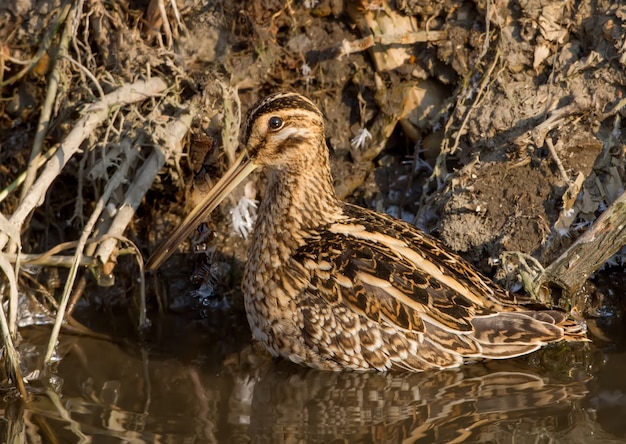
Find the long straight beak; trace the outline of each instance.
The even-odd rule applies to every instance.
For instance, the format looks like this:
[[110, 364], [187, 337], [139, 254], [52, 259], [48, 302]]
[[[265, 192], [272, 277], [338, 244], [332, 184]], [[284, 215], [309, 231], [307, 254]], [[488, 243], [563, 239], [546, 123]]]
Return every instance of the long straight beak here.
[[201, 223], [206, 219], [209, 215], [233, 190], [240, 183], [253, 171], [258, 167], [249, 159], [244, 160], [246, 156], [245, 150], [235, 161], [233, 165], [209, 192], [206, 196], [191, 212], [174, 232], [162, 243], [159, 246], [151, 256], [146, 265], [147, 271], [153, 271], [160, 267], [173, 253], [176, 247]]

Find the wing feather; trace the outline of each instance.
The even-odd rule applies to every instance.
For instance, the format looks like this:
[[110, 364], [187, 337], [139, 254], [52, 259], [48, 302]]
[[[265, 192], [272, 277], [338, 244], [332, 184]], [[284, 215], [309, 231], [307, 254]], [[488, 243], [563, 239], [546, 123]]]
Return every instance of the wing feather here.
[[[305, 302], [300, 304], [306, 319], [305, 328], [309, 342], [323, 353], [334, 355], [339, 353], [358, 368], [358, 359], [365, 360], [369, 367], [380, 369], [398, 368], [412, 370], [455, 367], [468, 358], [503, 358], [521, 355], [535, 350], [546, 343], [580, 334], [574, 323], [567, 324], [566, 315], [558, 310], [542, 310], [524, 309], [515, 298], [479, 274], [459, 257], [448, 252], [436, 240], [395, 219], [368, 212], [359, 212], [355, 217], [318, 232], [291, 258], [309, 274], [308, 287], [301, 292], [301, 298], [309, 299], [311, 310]], [[358, 207], [346, 206], [346, 215], [359, 211]]]

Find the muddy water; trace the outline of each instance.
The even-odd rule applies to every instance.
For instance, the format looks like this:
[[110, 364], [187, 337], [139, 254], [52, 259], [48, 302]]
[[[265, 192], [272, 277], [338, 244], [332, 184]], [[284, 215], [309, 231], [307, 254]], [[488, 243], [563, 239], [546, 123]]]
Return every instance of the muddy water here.
[[[217, 311], [208, 319], [201, 321], [175, 316], [154, 324], [142, 347], [134, 339], [118, 342], [68, 335], [63, 336], [59, 349], [60, 359], [54, 375], [32, 384], [34, 396], [28, 404], [5, 397], [0, 405], [5, 415], [0, 424], [1, 442], [16, 443], [326, 443], [440, 443], [463, 442], [520, 443], [626, 443], [626, 352], [613, 346], [557, 347], [523, 360], [468, 365], [459, 370], [416, 374], [383, 374], [327, 373], [308, 370], [282, 362], [273, 362], [249, 345], [249, 332], [242, 315]], [[45, 328], [27, 329], [22, 354], [35, 368], [49, 330]]]

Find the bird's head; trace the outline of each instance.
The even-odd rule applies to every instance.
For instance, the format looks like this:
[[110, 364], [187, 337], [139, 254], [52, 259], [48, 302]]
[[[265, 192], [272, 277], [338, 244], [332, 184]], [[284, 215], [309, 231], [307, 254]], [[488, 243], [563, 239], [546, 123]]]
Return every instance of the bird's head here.
[[305, 97], [296, 93], [278, 93], [269, 96], [260, 101], [250, 109], [241, 132], [241, 142], [251, 161], [258, 166], [269, 166], [276, 169], [281, 169], [298, 164], [305, 165], [316, 156], [325, 155], [325, 152], [319, 152], [322, 145], [322, 151], [326, 150], [324, 143], [324, 116], [315, 104]]
[[277, 93], [264, 98], [251, 108], [242, 129], [241, 140], [244, 150], [224, 175], [191, 212], [178, 228], [157, 248], [146, 265], [147, 270], [154, 270], [170, 256], [178, 244], [205, 219], [233, 189], [258, 167], [268, 167], [276, 171], [287, 172], [293, 177], [306, 175], [319, 169], [320, 165], [330, 174], [328, 163], [328, 152], [324, 137], [324, 117], [315, 104], [305, 97], [295, 93]]

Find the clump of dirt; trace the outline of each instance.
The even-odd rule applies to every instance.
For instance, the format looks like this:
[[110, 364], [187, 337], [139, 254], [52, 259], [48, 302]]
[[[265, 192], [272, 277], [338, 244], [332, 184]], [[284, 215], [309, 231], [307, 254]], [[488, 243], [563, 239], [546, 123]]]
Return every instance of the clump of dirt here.
[[[624, 168], [618, 166], [620, 181], [616, 185], [614, 174], [599, 160], [611, 155], [613, 165], [623, 164], [624, 150], [621, 132], [621, 100], [624, 96], [623, 37], [618, 37], [614, 29], [622, 29], [623, 10], [606, 1], [591, 6], [587, 2], [579, 8], [566, 8], [564, 3], [527, 2], [516, 6], [507, 3], [494, 6], [492, 23], [499, 28], [498, 53], [502, 60], [484, 91], [484, 97], [475, 103], [457, 153], [460, 164], [465, 165], [477, 156], [480, 160], [471, 171], [464, 171], [462, 185], [449, 194], [438, 223], [442, 238], [455, 249], [467, 252], [472, 260], [496, 258], [504, 249], [529, 252], [547, 265], [567, 247], [588, 224], [590, 215], [575, 207], [579, 222], [572, 222], [565, 231], [557, 232], [554, 227], [563, 206], [562, 197], [570, 182], [580, 173], [587, 178], [583, 193], [594, 194], [597, 204], [595, 209], [605, 208], [614, 200], [602, 198], [597, 188], [609, 187], [623, 191]], [[558, 150], [552, 155], [547, 148], [548, 144], [556, 144]], [[610, 134], [617, 129], [620, 133], [619, 140], [611, 139]], [[558, 162], [563, 166], [566, 177], [559, 173]]]

